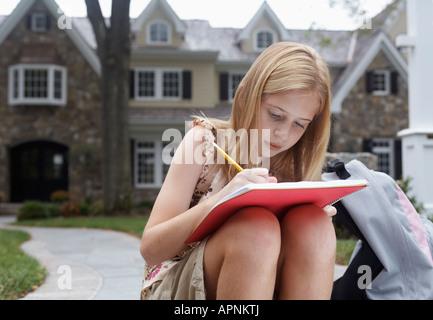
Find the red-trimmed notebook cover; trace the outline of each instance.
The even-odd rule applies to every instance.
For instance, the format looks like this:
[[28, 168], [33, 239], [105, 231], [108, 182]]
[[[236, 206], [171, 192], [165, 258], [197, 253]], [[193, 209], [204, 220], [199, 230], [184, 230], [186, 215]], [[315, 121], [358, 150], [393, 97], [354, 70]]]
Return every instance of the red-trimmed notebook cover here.
[[319, 207], [323, 208], [336, 202], [345, 197], [366, 187], [369, 183], [365, 180], [337, 180], [326, 182], [319, 181], [309, 182], [309, 181], [281, 183], [250, 184], [236, 191], [219, 201], [211, 210], [185, 242], [190, 243], [203, 240], [207, 236], [219, 228], [229, 217], [242, 208], [250, 206], [255, 206], [264, 207], [271, 211], [279, 218], [289, 209], [294, 206], [302, 204], [314, 204]]

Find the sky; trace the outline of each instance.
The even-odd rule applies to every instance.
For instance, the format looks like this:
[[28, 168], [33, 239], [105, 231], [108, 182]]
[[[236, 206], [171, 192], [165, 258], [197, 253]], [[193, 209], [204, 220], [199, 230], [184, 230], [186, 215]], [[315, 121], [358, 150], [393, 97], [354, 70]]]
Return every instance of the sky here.
[[[330, 0], [267, 0], [267, 2], [287, 29], [307, 29], [311, 27], [332, 30], [352, 30], [357, 28], [363, 23], [358, 19], [349, 17], [349, 12], [342, 7], [343, 0], [337, 0], [337, 5], [331, 8], [329, 4]], [[265, 0], [166, 0], [181, 19], [199, 19], [208, 20], [213, 27], [225, 27], [244, 28]], [[55, 0], [67, 16], [86, 16], [86, 6], [84, 0]], [[383, 9], [392, 0], [358, 0], [366, 12], [366, 19], [371, 18]], [[151, 0], [131, 0], [130, 17], [137, 18]], [[10, 14], [20, 0], [0, 0], [0, 15]], [[111, 8], [111, 0], [99, 0], [104, 16], [110, 16]]]

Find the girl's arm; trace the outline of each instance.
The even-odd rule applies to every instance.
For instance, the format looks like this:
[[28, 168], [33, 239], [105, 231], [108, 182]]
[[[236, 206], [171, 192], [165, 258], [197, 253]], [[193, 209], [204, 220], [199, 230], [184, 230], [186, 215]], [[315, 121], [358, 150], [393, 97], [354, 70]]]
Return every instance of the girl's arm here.
[[203, 164], [196, 161], [191, 161], [193, 157], [189, 156], [192, 151], [195, 156], [201, 156], [204, 129], [200, 127], [193, 127], [186, 135], [176, 152], [164, 183], [156, 200], [150, 216], [143, 233], [140, 249], [142, 255], [148, 265], [156, 265], [175, 256], [186, 249], [185, 241], [211, 208], [226, 195], [248, 183], [260, 183], [269, 182], [269, 177], [266, 169], [245, 170], [239, 174], [218, 193], [189, 209], [190, 202], [196, 185], [203, 169]]

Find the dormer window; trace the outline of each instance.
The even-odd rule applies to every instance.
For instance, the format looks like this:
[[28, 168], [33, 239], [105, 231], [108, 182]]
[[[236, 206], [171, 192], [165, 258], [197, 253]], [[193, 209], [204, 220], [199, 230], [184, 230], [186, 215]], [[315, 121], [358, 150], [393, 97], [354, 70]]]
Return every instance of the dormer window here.
[[35, 32], [45, 32], [49, 30], [49, 23], [50, 25], [49, 17], [50, 16], [45, 13], [41, 12], [34, 12], [28, 16], [27, 21], [28, 29], [29, 29]]
[[254, 38], [254, 49], [259, 52], [264, 50], [274, 43], [276, 42], [276, 36], [274, 31], [270, 29], [260, 29], [256, 31]]
[[154, 21], [153, 21], [148, 24], [147, 33], [148, 44], [170, 44], [171, 42], [171, 29], [170, 25], [166, 22], [161, 20], [156, 20]]

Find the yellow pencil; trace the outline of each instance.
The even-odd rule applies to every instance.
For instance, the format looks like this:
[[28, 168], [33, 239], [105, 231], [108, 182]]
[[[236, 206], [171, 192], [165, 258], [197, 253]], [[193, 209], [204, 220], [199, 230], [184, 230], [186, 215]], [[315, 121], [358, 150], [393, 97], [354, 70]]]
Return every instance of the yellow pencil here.
[[230, 162], [239, 172], [243, 171], [243, 169], [227, 154], [214, 142], [212, 142], [214, 148]]

